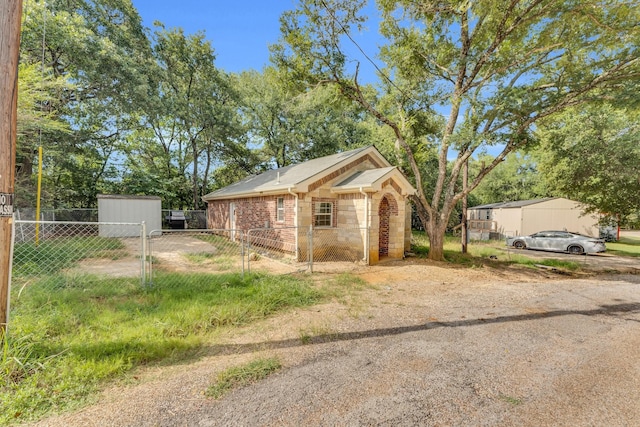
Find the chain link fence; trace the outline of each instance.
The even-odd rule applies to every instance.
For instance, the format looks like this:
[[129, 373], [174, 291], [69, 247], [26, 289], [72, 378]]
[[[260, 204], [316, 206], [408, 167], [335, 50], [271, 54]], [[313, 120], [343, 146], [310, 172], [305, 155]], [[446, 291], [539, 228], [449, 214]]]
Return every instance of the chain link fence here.
[[[21, 208], [15, 210], [15, 219], [19, 221], [33, 221], [37, 220], [42, 221], [71, 222], [99, 222], [99, 216], [98, 209], [93, 208], [79, 209], [55, 209], [49, 208], [41, 209], [39, 218], [36, 218], [36, 208]], [[198, 230], [207, 228], [207, 214], [205, 210], [177, 210], [183, 214], [185, 219], [186, 224], [185, 228]], [[176, 212], [176, 210], [168, 210], [163, 209], [161, 212], [163, 229], [170, 229], [171, 225], [168, 219], [172, 212]]]
[[[13, 226], [10, 302], [12, 306], [24, 300], [31, 304], [35, 301], [50, 305], [52, 310], [61, 309], [60, 301], [82, 293], [84, 298], [98, 299], [118, 292], [126, 288], [140, 288], [144, 283], [146, 265], [143, 258], [145, 239], [144, 224], [134, 224], [82, 222], [22, 221], [14, 221]], [[77, 310], [85, 310], [86, 306], [78, 305]]]
[[190, 280], [207, 281], [207, 275], [214, 274], [244, 273], [245, 265], [243, 234], [240, 230], [189, 230], [152, 230], [149, 234], [148, 243], [149, 279], [151, 284], [156, 284], [169, 277], [173, 277], [177, 274], [189, 274]]
[[13, 225], [11, 287], [10, 304], [20, 304], [25, 298], [33, 303], [34, 299], [50, 305], [54, 311], [60, 300], [78, 298], [86, 303], [76, 304], [73, 310], [99, 310], [100, 301], [122, 295], [131, 295], [157, 285], [166, 286], [211, 283], [213, 275], [261, 272], [272, 274], [285, 274], [310, 271], [335, 272], [353, 271], [354, 266], [367, 265], [368, 230], [363, 228], [303, 228], [295, 227], [236, 230], [185, 229], [181, 230], [154, 230], [147, 232], [145, 224], [126, 223], [38, 221], [14, 220]]

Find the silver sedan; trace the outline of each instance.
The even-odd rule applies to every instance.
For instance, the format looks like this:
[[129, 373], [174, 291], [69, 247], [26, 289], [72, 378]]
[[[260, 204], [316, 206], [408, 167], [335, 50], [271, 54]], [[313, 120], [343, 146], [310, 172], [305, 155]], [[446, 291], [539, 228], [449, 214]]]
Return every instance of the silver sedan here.
[[583, 235], [564, 231], [541, 231], [528, 236], [519, 236], [507, 238], [507, 245], [512, 246], [518, 249], [530, 249], [550, 251], [565, 252], [573, 254], [583, 254], [604, 252], [606, 248], [604, 240]]

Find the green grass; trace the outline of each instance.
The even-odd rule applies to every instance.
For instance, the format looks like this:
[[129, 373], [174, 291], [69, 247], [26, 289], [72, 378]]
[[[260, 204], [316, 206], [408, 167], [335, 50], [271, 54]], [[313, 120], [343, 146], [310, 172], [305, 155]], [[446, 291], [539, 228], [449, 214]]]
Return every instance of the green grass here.
[[210, 397], [218, 399], [231, 390], [235, 388], [245, 386], [263, 379], [280, 369], [281, 365], [280, 361], [276, 358], [268, 358], [264, 359], [257, 359], [247, 364], [231, 368], [218, 374], [216, 381], [208, 388], [205, 394]]
[[19, 297], [13, 295], [9, 338], [2, 341], [0, 364], [0, 425], [36, 419], [51, 411], [66, 410], [87, 403], [107, 381], [122, 378], [134, 368], [150, 363], [168, 363], [196, 356], [205, 343], [210, 343], [221, 329], [248, 324], [287, 308], [315, 304], [323, 298], [323, 294], [306, 279], [290, 276], [250, 275], [243, 280], [239, 274], [210, 275], [202, 274], [158, 274], [151, 288], [142, 288], [138, 279], [85, 277], [70, 283], [65, 276], [54, 274], [27, 285]]
[[37, 245], [33, 243], [17, 243], [14, 248], [13, 277], [54, 274], [63, 269], [72, 267], [82, 260], [89, 258], [97, 258], [118, 259], [126, 255], [125, 245], [118, 239], [93, 236], [89, 237], [73, 237], [49, 239], [41, 242]]
[[[533, 259], [520, 254], [509, 253], [508, 255], [504, 250], [506, 246], [504, 240], [492, 241], [473, 241], [468, 243], [467, 250], [467, 254], [461, 254], [461, 239], [457, 236], [445, 236], [444, 255], [446, 261], [451, 263], [469, 267], [480, 267], [486, 264], [494, 256], [498, 263], [517, 264], [533, 267], [537, 264], [566, 269], [573, 271], [580, 269], [580, 262], [558, 260], [556, 259]], [[413, 238], [412, 251], [420, 257], [428, 257], [429, 243], [426, 233], [418, 231], [413, 231]], [[490, 261], [495, 264], [495, 260]]]
[[640, 257], [640, 239], [636, 238], [622, 238], [616, 242], [610, 242], [606, 243], [607, 249], [607, 253], [623, 256], [636, 257]]
[[222, 271], [230, 270], [239, 259], [238, 255], [233, 256], [225, 254], [217, 254], [209, 252], [201, 252], [197, 253], [186, 253], [182, 255], [190, 262], [197, 265], [213, 265], [217, 267], [217, 270]]

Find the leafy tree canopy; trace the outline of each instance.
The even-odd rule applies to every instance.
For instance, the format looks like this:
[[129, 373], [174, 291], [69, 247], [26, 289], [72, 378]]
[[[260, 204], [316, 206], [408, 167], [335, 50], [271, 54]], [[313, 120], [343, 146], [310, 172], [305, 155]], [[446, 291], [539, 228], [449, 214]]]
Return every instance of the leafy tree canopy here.
[[623, 222], [640, 212], [640, 113], [636, 110], [617, 108], [607, 104], [567, 110], [553, 121], [543, 121], [538, 132], [541, 140], [541, 146], [535, 153], [540, 171], [548, 187], [558, 196], [563, 196], [580, 201], [588, 205], [592, 211], [601, 213]]
[[[443, 239], [449, 218], [458, 201], [477, 186], [512, 151], [531, 145], [536, 124], [571, 107], [601, 99], [636, 99], [640, 66], [638, 55], [640, 6], [636, 0], [480, 0], [471, 2], [452, 0], [377, 0], [380, 17], [380, 34], [388, 41], [379, 48], [378, 59], [384, 63], [380, 77], [380, 96], [370, 97], [359, 85], [358, 74], [346, 54], [345, 43], [352, 43], [352, 34], [362, 29], [367, 19], [360, 13], [366, 2], [362, 0], [300, 0], [297, 9], [284, 14], [281, 20], [282, 40], [273, 50], [273, 59], [310, 87], [325, 83], [335, 83], [346, 96], [354, 100], [392, 130], [419, 193], [413, 199], [431, 242], [430, 259], [443, 259]], [[461, 190], [459, 177], [463, 164], [487, 146], [500, 147], [499, 155], [480, 169], [466, 191]], [[419, 163], [419, 153], [432, 150], [435, 140], [438, 164], [437, 175], [432, 187], [427, 184]]]

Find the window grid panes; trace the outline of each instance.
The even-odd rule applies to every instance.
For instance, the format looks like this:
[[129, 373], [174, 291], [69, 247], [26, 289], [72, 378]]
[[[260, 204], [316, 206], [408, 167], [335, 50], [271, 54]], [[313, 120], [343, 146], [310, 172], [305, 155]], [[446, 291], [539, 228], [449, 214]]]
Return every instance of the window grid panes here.
[[277, 198], [277, 215], [276, 219], [280, 222], [284, 221], [285, 217], [284, 204], [284, 198]]
[[320, 202], [316, 203], [315, 222], [315, 226], [320, 227], [332, 227], [333, 204], [329, 202]]

